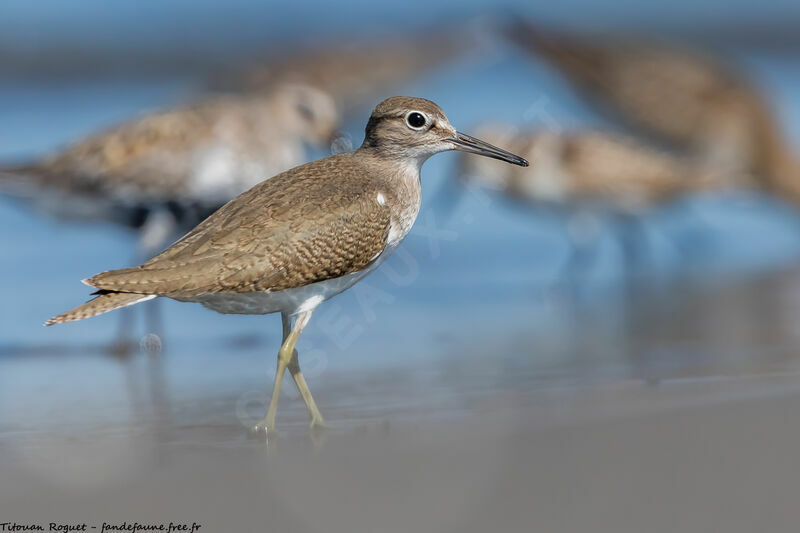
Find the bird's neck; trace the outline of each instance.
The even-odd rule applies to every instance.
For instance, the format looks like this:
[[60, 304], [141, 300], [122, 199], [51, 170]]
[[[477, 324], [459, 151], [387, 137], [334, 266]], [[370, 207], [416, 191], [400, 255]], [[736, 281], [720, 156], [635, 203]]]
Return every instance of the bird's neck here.
[[423, 164], [428, 158], [429, 154], [414, 155], [410, 155], [406, 152], [398, 150], [394, 150], [380, 146], [372, 146], [366, 144], [355, 150], [359, 157], [370, 165], [381, 170], [381, 174], [401, 176], [405, 179], [412, 179], [419, 182], [421, 168]]
[[416, 166], [418, 172], [424, 162], [436, 152], [425, 146], [408, 146], [393, 142], [382, 141], [374, 138], [376, 136], [368, 134], [365, 138], [363, 144], [359, 147], [358, 151], [362, 153], [381, 160], [405, 168], [412, 166]]
[[396, 234], [404, 236], [410, 229], [419, 211], [421, 203], [421, 194], [420, 171], [424, 159], [405, 157], [387, 157], [385, 153], [363, 146], [354, 152], [366, 167], [371, 177], [375, 190], [383, 196], [392, 213], [392, 221]]

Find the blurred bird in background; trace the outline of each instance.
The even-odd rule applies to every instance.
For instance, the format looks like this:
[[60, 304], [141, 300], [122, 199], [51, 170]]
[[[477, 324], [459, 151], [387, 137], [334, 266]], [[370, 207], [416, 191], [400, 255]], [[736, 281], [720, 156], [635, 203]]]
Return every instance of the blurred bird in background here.
[[[161, 250], [172, 239], [187, 231], [233, 197], [268, 177], [308, 160], [307, 146], [328, 147], [340, 121], [333, 99], [324, 91], [304, 85], [284, 83], [260, 95], [214, 97], [176, 109], [152, 113], [90, 136], [57, 154], [22, 166], [6, 167], [0, 171], [0, 190], [28, 202], [38, 209], [61, 218], [114, 222], [136, 230], [139, 235], [138, 257], [149, 256]], [[123, 324], [119, 346], [126, 345], [127, 326]]]
[[159, 251], [169, 238], [192, 227], [231, 198], [269, 176], [306, 161], [306, 145], [326, 146], [336, 130], [338, 117], [332, 97], [317, 89], [299, 85], [284, 85], [263, 96], [218, 97], [177, 109], [153, 113], [127, 122], [90, 136], [61, 152], [30, 164], [1, 169], [3, 192], [21, 197], [49, 213], [62, 217], [116, 222], [140, 230], [140, 251], [145, 255]]
[[[600, 130], [580, 130], [571, 132], [547, 131], [519, 131], [515, 126], [498, 124], [479, 127], [476, 134], [493, 144], [508, 146], [510, 150], [536, 163], [528, 168], [506, 168], [493, 162], [460, 157], [457, 175], [460, 180], [499, 191], [508, 197], [533, 207], [551, 209], [570, 217], [576, 214], [593, 214], [614, 221], [620, 232], [626, 266], [636, 265], [647, 239], [641, 232], [637, 235], [638, 217], [689, 194], [752, 186], [752, 179], [744, 173], [731, 172], [693, 157], [677, 155], [628, 136]], [[573, 232], [571, 256], [567, 263], [568, 273], [577, 275], [587, 253], [581, 244], [582, 238]]]
[[762, 92], [735, 68], [707, 53], [682, 46], [639, 38], [587, 37], [538, 26], [518, 20], [507, 29], [507, 36], [525, 51], [543, 58], [558, 70], [586, 96], [636, 131], [705, 159], [721, 168], [752, 174], [769, 190], [793, 203], [800, 203], [800, 164], [787, 143]]
[[642, 212], [655, 205], [669, 201], [680, 195], [732, 186], [744, 186], [750, 184], [745, 176], [722, 171], [716, 167], [688, 157], [681, 157], [649, 145], [629, 136], [598, 130], [581, 130], [573, 132], [543, 131], [522, 132], [512, 126], [487, 125], [476, 129], [483, 137], [508, 144], [538, 162], [536, 168], [505, 169], [491, 161], [476, 161], [462, 157], [461, 176], [503, 191], [512, 197], [536, 204], [562, 206], [588, 204], [599, 204], [618, 211], [634, 214]]

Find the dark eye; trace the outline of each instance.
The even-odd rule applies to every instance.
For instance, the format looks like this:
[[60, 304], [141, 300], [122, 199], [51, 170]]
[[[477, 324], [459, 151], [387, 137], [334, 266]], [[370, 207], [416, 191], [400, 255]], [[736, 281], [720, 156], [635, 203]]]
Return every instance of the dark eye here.
[[309, 106], [304, 103], [297, 103], [297, 109], [302, 118], [310, 122], [314, 121], [314, 113], [310, 106]]
[[406, 119], [407, 125], [413, 129], [420, 129], [424, 127], [427, 121], [425, 116], [421, 113], [417, 112], [412, 112], [407, 115]]

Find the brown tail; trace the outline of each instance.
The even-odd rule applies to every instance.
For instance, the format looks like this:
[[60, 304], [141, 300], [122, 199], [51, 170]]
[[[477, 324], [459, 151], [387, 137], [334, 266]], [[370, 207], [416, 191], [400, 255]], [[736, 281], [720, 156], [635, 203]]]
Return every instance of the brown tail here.
[[47, 321], [44, 325], [48, 326], [56, 324], [80, 320], [101, 314], [119, 308], [145, 301], [156, 297], [156, 295], [147, 295], [134, 293], [101, 291], [95, 298], [71, 310], [54, 317]]

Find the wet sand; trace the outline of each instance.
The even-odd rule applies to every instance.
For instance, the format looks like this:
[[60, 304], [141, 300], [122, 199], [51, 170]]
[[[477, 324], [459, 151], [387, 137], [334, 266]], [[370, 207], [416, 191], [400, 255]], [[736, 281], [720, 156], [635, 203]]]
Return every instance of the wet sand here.
[[165, 440], [152, 430], [128, 428], [68, 436], [46, 430], [3, 435], [0, 456], [0, 500], [5, 521], [167, 522], [174, 520], [203, 523], [203, 531], [301, 531], [306, 532], [399, 531], [719, 531], [793, 531], [800, 514], [796, 502], [800, 481], [797, 457], [800, 441], [800, 375], [674, 382], [655, 387], [632, 381], [588, 389], [565, 389], [533, 394], [523, 400], [497, 397], [461, 420], [372, 424], [357, 430], [333, 429], [314, 438], [292, 433], [265, 444], [244, 440], [238, 427], [176, 426]]

